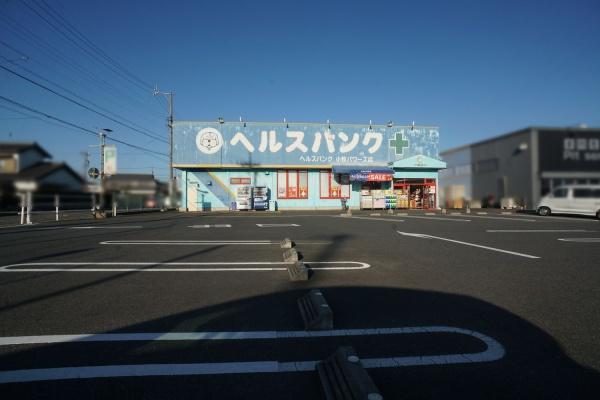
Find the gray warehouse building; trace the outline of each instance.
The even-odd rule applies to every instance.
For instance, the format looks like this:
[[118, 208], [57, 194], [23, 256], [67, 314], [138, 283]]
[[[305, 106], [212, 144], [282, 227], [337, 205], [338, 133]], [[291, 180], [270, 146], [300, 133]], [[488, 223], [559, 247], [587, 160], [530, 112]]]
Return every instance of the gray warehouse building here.
[[440, 155], [447, 165], [447, 169], [440, 171], [440, 205], [449, 208], [462, 208], [468, 204], [472, 207], [521, 207], [529, 209], [535, 208], [541, 197], [558, 186], [566, 184], [600, 184], [600, 128], [574, 127], [559, 128], [551, 127], [529, 127], [471, 144], [443, 151]]

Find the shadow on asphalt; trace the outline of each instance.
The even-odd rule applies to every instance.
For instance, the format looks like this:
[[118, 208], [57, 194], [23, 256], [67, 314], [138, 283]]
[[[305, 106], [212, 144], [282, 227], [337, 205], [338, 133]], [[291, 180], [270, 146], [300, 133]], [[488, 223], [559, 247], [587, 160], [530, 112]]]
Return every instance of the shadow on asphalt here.
[[[496, 339], [507, 350], [503, 359], [482, 363], [370, 369], [369, 373], [386, 399], [409, 398], [557, 398], [592, 398], [600, 389], [598, 372], [574, 362], [548, 334], [527, 321], [497, 306], [471, 297], [437, 292], [381, 287], [321, 287], [322, 291], [334, 312], [335, 329], [434, 326], [450, 326], [474, 330]], [[411, 334], [367, 337], [339, 337], [326, 339], [221, 341], [78, 343], [26, 346], [3, 352], [0, 358], [1, 369], [90, 365], [208, 362], [223, 361], [307, 360], [325, 358], [341, 345], [353, 345], [360, 357], [449, 354], [473, 351], [477, 344], [459, 340], [447, 334]], [[272, 398], [309, 399], [322, 397], [316, 372], [296, 373], [117, 378], [59, 381], [1, 385], [0, 390], [7, 393], [7, 398], [132, 398], [169, 399], [178, 398], [227, 399]], [[152, 332], [302, 330], [302, 323], [295, 301], [313, 286], [311, 281], [290, 286], [290, 290], [213, 305], [129, 326], [114, 332]], [[149, 303], [169, 299], [148, 299]]]
[[[85, 248], [83, 249], [79, 249], [48, 254], [44, 255], [28, 258], [18, 262], [20, 263], [29, 263], [50, 258], [82, 253], [87, 251], [94, 250], [94, 248]], [[4, 279], [0, 282], [0, 286], [38, 278], [59, 273], [57, 272], [48, 272], [46, 273], [34, 273], [30, 275], [20, 278], [12, 279]]]
[[[183, 213], [175, 214], [172, 211], [167, 213], [161, 213], [159, 218], [144, 218], [149, 214], [143, 213], [124, 215], [98, 220], [92, 218], [82, 219], [65, 219], [57, 222], [53, 220], [35, 221], [32, 222], [43, 225], [42, 227], [37, 227], [37, 229], [54, 227], [58, 228], [63, 227], [68, 227], [82, 225], [100, 225], [104, 224], [109, 225], [129, 225], [137, 223], [141, 223], [166, 222], [174, 220], [179, 220], [183, 218], [189, 218], [191, 217]], [[21, 226], [7, 227], [5, 231], [0, 231], [0, 235], [20, 233], [26, 233], [36, 229], [37, 224], [30, 228], [26, 226]], [[18, 226], [18, 221], [13, 224]]]
[[[19, 302], [0, 307], [0, 312], [6, 311], [26, 305], [45, 300], [68, 293], [70, 293], [90, 287], [116, 280], [137, 273], [143, 269], [150, 269], [161, 265], [165, 263], [176, 262], [187, 258], [217, 250], [224, 246], [218, 245], [202, 249], [191, 253], [187, 253], [181, 256], [169, 259], [145, 266], [141, 267], [138, 267], [138, 271], [128, 271], [121, 273], [112, 274], [104, 278], [91, 281], [84, 284], [73, 286], [41, 295]], [[41, 258], [46, 258], [50, 256], [46, 256]]]

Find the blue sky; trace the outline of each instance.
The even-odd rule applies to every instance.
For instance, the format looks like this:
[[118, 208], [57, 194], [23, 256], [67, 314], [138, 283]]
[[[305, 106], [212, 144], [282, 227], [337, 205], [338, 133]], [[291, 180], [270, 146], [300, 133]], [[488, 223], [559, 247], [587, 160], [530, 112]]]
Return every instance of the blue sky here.
[[[600, 127], [600, 5], [597, 1], [525, 2], [516, 1], [338, 2], [259, 2], [93, 1], [46, 0], [48, 5], [137, 78], [175, 93], [176, 119], [213, 120], [222, 115], [227, 121], [241, 117], [250, 121], [325, 121], [359, 123], [394, 121], [398, 123], [439, 124], [442, 150], [531, 125], [567, 126], [581, 123]], [[136, 86], [75, 47], [28, 7], [53, 22], [41, 0], [1, 0], [0, 23], [0, 64], [36, 81], [55, 87], [31, 75], [31, 71], [114, 113], [155, 136], [167, 137], [165, 101], [152, 97], [151, 88]], [[113, 128], [115, 138], [166, 154], [166, 145], [67, 102], [0, 69], [0, 95], [93, 130], [103, 127]], [[76, 170], [82, 170], [82, 153], [98, 142], [94, 137], [16, 113], [17, 107], [0, 100], [0, 140], [37, 140], [60, 160], [67, 160]], [[161, 177], [167, 176], [166, 160], [119, 145], [119, 166], [123, 172], [154, 172]]]

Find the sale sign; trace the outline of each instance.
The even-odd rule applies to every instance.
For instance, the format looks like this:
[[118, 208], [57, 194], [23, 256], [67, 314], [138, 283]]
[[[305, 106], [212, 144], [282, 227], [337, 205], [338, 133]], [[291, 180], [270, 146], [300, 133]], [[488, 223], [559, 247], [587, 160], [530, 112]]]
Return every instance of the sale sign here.
[[393, 181], [393, 174], [384, 173], [362, 172], [358, 172], [350, 174], [350, 181], [369, 182], [374, 182]]

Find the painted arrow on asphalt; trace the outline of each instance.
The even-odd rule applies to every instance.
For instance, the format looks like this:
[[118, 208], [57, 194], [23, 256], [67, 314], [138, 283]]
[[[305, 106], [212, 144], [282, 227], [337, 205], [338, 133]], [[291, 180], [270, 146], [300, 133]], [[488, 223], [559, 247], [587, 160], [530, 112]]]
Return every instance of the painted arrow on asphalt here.
[[415, 237], [423, 238], [427, 239], [436, 238], [429, 235], [416, 233], [402, 232], [398, 231], [396, 232], [404, 236]]

